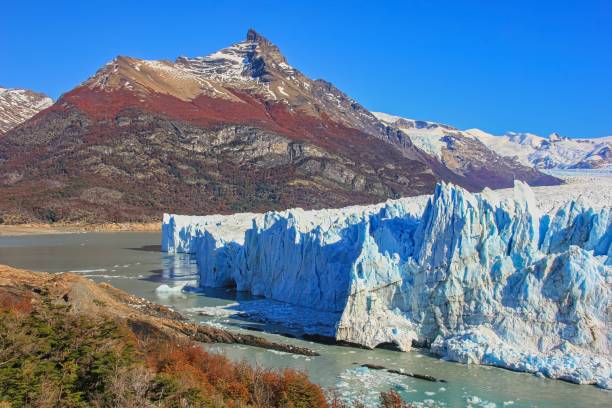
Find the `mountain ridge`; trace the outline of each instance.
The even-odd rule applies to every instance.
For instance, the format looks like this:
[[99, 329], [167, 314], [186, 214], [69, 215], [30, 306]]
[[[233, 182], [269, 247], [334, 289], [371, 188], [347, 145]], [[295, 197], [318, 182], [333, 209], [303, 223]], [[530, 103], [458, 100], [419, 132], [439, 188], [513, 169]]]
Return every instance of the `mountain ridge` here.
[[513, 132], [508, 132], [500, 136], [494, 136], [481, 131], [467, 130], [466, 132], [474, 135], [486, 143], [499, 154], [508, 157], [515, 157], [520, 163], [540, 169], [612, 169], [612, 137], [590, 138], [573, 138], [563, 137], [556, 133], [543, 137], [531, 133]]
[[[47, 220], [103, 222], [146, 221], [159, 217], [163, 211], [205, 214], [244, 211], [262, 211], [294, 207], [319, 208], [371, 203], [402, 196], [430, 193], [439, 180], [451, 181], [474, 191], [490, 184], [500, 184], [497, 174], [472, 179], [457, 173], [413, 144], [406, 134], [379, 121], [373, 114], [329, 82], [310, 79], [288, 64], [276, 45], [251, 29], [244, 40], [204, 57], [180, 57], [173, 61], [152, 61], [120, 56], [107, 63], [88, 79], [63, 95], [55, 104], [7, 134], [0, 142], [0, 213], [9, 222]], [[560, 181], [537, 173], [534, 179], [554, 184]], [[510, 184], [506, 177], [500, 185]]]
[[458, 129], [451, 126], [428, 121], [422, 121], [410, 119], [373, 111], [373, 115], [383, 122], [404, 132], [417, 147], [435, 159], [452, 172], [466, 180], [491, 188], [505, 188], [516, 180], [525, 180], [534, 185], [549, 183], [549, 179], [534, 169], [516, 161], [498, 154], [477, 138], [471, 137]]
[[480, 140], [491, 150], [498, 155], [516, 161], [520, 164], [538, 169], [603, 169], [612, 168], [612, 156], [610, 152], [612, 148], [612, 136], [606, 136], [594, 138], [571, 138], [562, 136], [555, 132], [546, 137], [527, 132], [519, 132], [509, 131], [501, 135], [494, 135], [477, 128], [462, 130], [452, 126], [431, 121], [425, 121], [412, 119], [380, 112], [373, 112], [379, 119], [392, 125], [403, 129], [412, 137], [414, 142], [421, 148], [434, 155], [438, 154], [441, 147], [440, 138], [450, 134], [454, 134], [468, 139], [473, 138]]

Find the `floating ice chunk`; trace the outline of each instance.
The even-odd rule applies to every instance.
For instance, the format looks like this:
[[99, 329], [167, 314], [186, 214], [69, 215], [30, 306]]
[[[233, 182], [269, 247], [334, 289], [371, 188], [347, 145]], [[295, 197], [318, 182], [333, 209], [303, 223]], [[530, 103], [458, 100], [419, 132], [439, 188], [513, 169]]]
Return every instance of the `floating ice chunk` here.
[[166, 284], [162, 284], [155, 289], [156, 295], [160, 297], [182, 296], [185, 285], [172, 286], [172, 287]]
[[75, 270], [68, 271], [71, 273], [80, 273], [85, 274], [101, 272], [106, 272], [107, 270], [108, 269], [101, 268], [99, 269], [91, 269]]

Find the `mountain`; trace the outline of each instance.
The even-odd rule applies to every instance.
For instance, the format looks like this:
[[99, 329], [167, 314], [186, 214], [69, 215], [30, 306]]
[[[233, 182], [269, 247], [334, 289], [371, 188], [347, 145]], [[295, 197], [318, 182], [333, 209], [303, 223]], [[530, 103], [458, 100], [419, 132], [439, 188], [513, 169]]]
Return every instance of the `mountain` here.
[[13, 88], [9, 89], [0, 87], [0, 135], [22, 123], [44, 109], [52, 105], [54, 100], [41, 93], [37, 93], [26, 89], [17, 89]]
[[612, 168], [612, 137], [585, 139], [572, 139], [553, 133], [547, 138], [528, 133], [509, 132], [501, 136], [494, 136], [477, 129], [466, 130], [466, 133], [476, 137], [500, 155], [508, 157], [515, 157], [521, 163], [541, 169], [603, 169]]
[[[480, 190], [485, 184], [455, 173], [438, 160], [420, 149], [400, 130], [382, 123], [366, 109], [328, 82], [310, 79], [289, 64], [276, 46], [253, 30], [249, 30], [245, 40], [205, 57], [180, 57], [174, 61], [151, 61], [121, 56], [108, 63], [89, 79], [64, 95], [53, 105], [0, 139], [0, 214], [8, 223], [33, 220], [64, 221], [138, 221], [158, 219], [162, 211], [204, 214], [279, 209], [292, 207], [319, 208], [378, 202], [386, 199], [432, 192], [438, 180], [452, 181], [472, 190]], [[559, 183], [557, 179], [540, 175], [542, 183]]]
[[453, 127], [433, 122], [415, 120], [373, 111], [374, 116], [387, 125], [400, 130], [409, 137], [413, 144], [441, 163], [448, 169], [461, 178], [464, 186], [469, 183], [494, 188], [504, 188], [512, 185], [515, 179], [525, 181], [532, 185], [554, 184], [554, 180], [529, 166], [504, 156], [489, 148], [488, 144], [466, 132], [461, 131]]
[[[589, 169], [612, 168], [612, 136], [608, 137], [587, 139], [572, 139], [553, 133], [547, 138], [528, 133], [509, 132], [501, 136], [495, 136], [479, 129], [460, 130], [454, 127], [434, 122], [414, 120], [379, 112], [373, 112], [377, 118], [388, 125], [401, 129], [403, 133], [407, 134], [416, 146], [430, 155], [438, 158], [455, 172], [462, 172], [461, 168], [456, 168], [455, 164], [485, 167], [484, 173], [490, 175], [506, 173], [517, 179], [529, 181], [529, 175], [523, 174], [525, 166], [540, 169]], [[529, 183], [535, 185], [538, 181]]]

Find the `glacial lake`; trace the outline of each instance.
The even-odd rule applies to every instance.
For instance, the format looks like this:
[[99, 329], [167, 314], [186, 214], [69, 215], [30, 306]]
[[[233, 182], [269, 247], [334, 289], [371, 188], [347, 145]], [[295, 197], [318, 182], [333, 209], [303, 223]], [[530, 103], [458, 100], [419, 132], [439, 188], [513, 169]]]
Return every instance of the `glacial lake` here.
[[[159, 295], [155, 289], [163, 284], [173, 286], [197, 280], [196, 262], [187, 255], [169, 255], [159, 252], [160, 233], [119, 232], [16, 236], [0, 236], [0, 263], [31, 270], [52, 272], [73, 271], [97, 281], [107, 282], [130, 293], [170, 307], [194, 320], [260, 335], [276, 341], [301, 345], [318, 351], [321, 355], [316, 357], [299, 356], [245, 346], [231, 345], [205, 345], [208, 350], [224, 354], [235, 361], [243, 360], [265, 367], [290, 367], [308, 372], [312, 380], [327, 388], [335, 388], [340, 395], [357, 398], [369, 404], [376, 400], [379, 390], [394, 389], [415, 406], [480, 407], [612, 407], [612, 393], [590, 386], [581, 386], [491, 367], [468, 365], [442, 361], [419, 351], [403, 353], [384, 349], [369, 350], [319, 344], [270, 333], [292, 333], [293, 328], [252, 322], [233, 316], [207, 317], [197, 314], [197, 308], [260, 301], [245, 294], [226, 289], [219, 289], [175, 295]], [[380, 371], [360, 368], [364, 362], [433, 376], [447, 381], [434, 383]]]

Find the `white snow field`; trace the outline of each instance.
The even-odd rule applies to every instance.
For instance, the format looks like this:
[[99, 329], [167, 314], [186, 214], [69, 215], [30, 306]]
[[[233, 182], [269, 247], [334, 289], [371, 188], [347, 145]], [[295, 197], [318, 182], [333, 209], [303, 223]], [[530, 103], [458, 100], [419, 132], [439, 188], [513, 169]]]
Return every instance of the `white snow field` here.
[[570, 178], [565, 186], [532, 188], [518, 181], [513, 189], [472, 194], [451, 184], [438, 185], [434, 194], [389, 201], [382, 204], [321, 211], [290, 210], [260, 214], [194, 217], [164, 214], [162, 247], [165, 252], [191, 252], [197, 257], [201, 287], [231, 286], [276, 301], [311, 310], [331, 321], [317, 325], [324, 335], [333, 335], [336, 339], [370, 347], [391, 343], [406, 351], [416, 344], [429, 346], [433, 352], [451, 361], [493, 365], [583, 384], [596, 384], [603, 388], [612, 388], [610, 348], [612, 341], [610, 286], [612, 279], [612, 177], [583, 176]]
[[542, 137], [534, 134], [521, 132], [508, 132], [499, 136], [491, 134], [479, 129], [460, 130], [451, 126], [434, 122], [410, 119], [378, 112], [372, 112], [381, 122], [399, 129], [409, 136], [413, 143], [422, 150], [435, 157], [442, 158], [442, 151], [450, 147], [447, 136], [452, 135], [458, 137], [478, 139], [498, 155], [510, 158], [516, 158], [522, 165], [544, 169], [612, 169], [612, 136], [596, 138], [572, 138], [562, 137], [555, 133], [547, 137]]
[[[565, 180], [565, 184], [557, 186], [552, 186], [532, 187], [539, 208], [544, 212], [549, 212], [553, 211], [569, 201], [576, 201], [580, 200], [584, 206], [592, 207], [595, 209], [600, 209], [612, 206], [612, 170], [547, 170], [546, 173]], [[505, 198], [512, 198], [513, 189], [507, 189], [495, 190], [495, 192]]]

